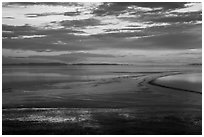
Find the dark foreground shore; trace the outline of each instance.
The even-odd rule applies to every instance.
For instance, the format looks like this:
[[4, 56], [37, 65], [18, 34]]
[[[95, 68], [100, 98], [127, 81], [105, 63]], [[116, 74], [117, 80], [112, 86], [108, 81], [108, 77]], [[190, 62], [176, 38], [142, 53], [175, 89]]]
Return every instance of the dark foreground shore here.
[[[2, 124], [3, 129], [2, 133], [5, 135], [20, 134], [40, 135], [45, 134], [49, 135], [56, 134], [60, 135], [63, 134], [100, 135], [104, 134], [105, 135], [155, 135], [159, 134], [168, 135], [198, 135], [202, 134], [202, 93], [190, 92], [173, 88], [161, 86], [151, 83], [156, 79], [163, 76], [180, 74], [181, 72], [170, 71], [168, 72], [130, 73], [124, 74], [120, 76], [92, 81], [70, 83], [65, 81], [46, 83], [41, 90], [37, 87], [27, 87], [23, 90], [12, 90], [12, 89], [3, 91], [3, 109]], [[6, 86], [11, 86], [7, 84]]]
[[148, 135], [161, 134], [166, 135], [170, 134], [177, 135], [182, 135], [188, 134], [197, 135], [201, 134], [202, 127], [201, 126], [201, 112], [195, 109], [190, 111], [191, 110], [169, 110], [169, 107], [165, 112], [165, 108], [158, 107], [151, 107], [126, 108], [119, 109], [109, 108], [71, 108], [67, 109], [63, 108], [37, 109], [26, 109], [22, 110], [18, 109], [4, 110], [3, 123], [3, 134], [21, 134], [42, 135], [46, 134], [49, 135], [56, 134], [60, 135], [65, 134], [71, 134], [75, 135], [78, 134], [85, 135], [89, 134], [98, 135], [123, 135], [127, 134], [131, 135]]

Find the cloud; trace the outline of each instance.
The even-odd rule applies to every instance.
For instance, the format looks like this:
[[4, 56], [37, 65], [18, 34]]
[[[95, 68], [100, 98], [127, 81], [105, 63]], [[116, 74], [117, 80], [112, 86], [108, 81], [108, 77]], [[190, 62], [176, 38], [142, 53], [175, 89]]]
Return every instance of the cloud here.
[[186, 2], [139, 2], [134, 4], [134, 5], [141, 7], [155, 8], [159, 8], [161, 7], [165, 10], [170, 10], [174, 9], [183, 8], [185, 7]]
[[[65, 20], [74, 20], [87, 19], [91, 17], [92, 16], [91, 11], [92, 9], [96, 7], [98, 3], [94, 4], [90, 3], [63, 3], [54, 3], [56, 4], [50, 3], [17, 3], [13, 2], [15, 3], [7, 3], [3, 4], [8, 6], [3, 6], [3, 10], [2, 14], [4, 22], [4, 24], [11, 25], [19, 26], [23, 26], [24, 24], [28, 24], [34, 26], [41, 26], [41, 27], [50, 23], [51, 22], [55, 21], [59, 22]], [[11, 20], [5, 17], [11, 17], [9, 16], [15, 17], [15, 18]]]
[[[70, 37], [69, 41], [70, 40], [72, 36], [72, 39], [77, 39], [81, 37], [77, 37], [73, 34], [80, 34], [85, 32], [81, 31], [80, 31], [68, 28], [66, 29], [44, 29], [40, 28], [31, 26], [30, 25], [18, 26], [7, 25], [3, 24], [2, 27], [2, 35], [3, 37], [12, 39], [12, 37], [18, 38], [21, 39], [19, 38], [38, 37], [44, 37], [46, 36], [51, 39], [62, 38], [62, 39], [65, 38]], [[29, 37], [26, 37], [27, 36]]]
[[100, 20], [95, 19], [91, 18], [87, 19], [77, 20], [70, 20], [72, 21], [69, 20], [61, 21], [60, 24], [65, 27], [81, 27], [92, 26], [96, 26], [101, 24]]
[[[145, 38], [141, 41], [139, 41], [144, 43], [142, 43], [140, 44], [144, 47], [142, 48], [147, 48], [151, 49], [151, 48], [168, 49], [186, 49], [195, 48], [199, 48], [203, 45], [201, 45], [201, 41], [200, 37], [199, 37], [195, 35], [184, 33], [172, 33], [174, 34], [169, 34], [158, 36], [153, 37]], [[152, 44], [152, 48], [151, 46], [150, 44]], [[144, 42], [146, 41], [148, 41], [148, 42]], [[144, 44], [146, 43], [146, 45]], [[150, 45], [147, 45], [148, 44]]]
[[123, 14], [119, 16], [119, 19], [126, 21], [135, 22], [141, 22], [149, 24], [164, 23], [168, 23], [172, 25], [174, 24], [172, 23], [194, 23], [198, 21], [202, 21], [202, 12], [200, 11], [196, 12], [187, 12], [183, 13], [171, 12], [172, 13], [166, 12], [160, 12], [148, 13], [144, 13], [144, 12], [140, 14], [140, 13], [133, 16], [128, 15], [124, 16], [122, 16]]
[[52, 43], [55, 43], [61, 39], [57, 38], [50, 39], [44, 38], [39, 38], [38, 40], [34, 39], [3, 39], [2, 42], [2, 47], [4, 48], [13, 49], [17, 49], [34, 50], [39, 50], [50, 49], [59, 51], [63, 50], [67, 50], [71, 51], [76, 50], [86, 50], [94, 48], [89, 46], [88, 46], [81, 42], [69, 41], [69, 39], [64, 38], [60, 41], [65, 40], [64, 42], [68, 43], [66, 45], [62, 45], [54, 44]]
[[[14, 38], [14, 36], [23, 35], [33, 34], [37, 32], [36, 28], [29, 25], [19, 26], [15, 26], [3, 24], [2, 27], [2, 31], [3, 31], [2, 35], [5, 37], [9, 37], [13, 36]], [[10, 32], [9, 34], [6, 32]]]
[[[96, 10], [93, 11], [93, 13], [99, 16], [110, 15], [118, 15], [126, 11], [128, 8], [129, 7], [133, 6], [145, 8], [161, 8], [160, 10], [172, 10], [180, 8], [184, 8], [186, 3], [182, 2], [134, 2], [117, 2], [115, 3], [104, 3], [104, 4], [99, 6]], [[157, 10], [158, 12], [158, 9], [156, 9]]]
[[170, 12], [184, 13], [189, 12], [195, 12], [202, 11], [202, 3], [200, 2], [194, 2], [190, 3], [186, 3], [184, 8], [177, 9]]
[[[2, 34], [2, 45], [3, 49], [8, 49], [12, 51], [7, 54], [12, 56], [20, 53], [13, 54], [14, 51], [23, 51], [19, 54], [29, 53], [37, 58], [68, 61], [101, 61], [105, 60], [126, 62], [129, 61], [134, 62], [134, 60], [141, 61], [145, 59], [137, 52], [143, 50], [146, 58], [151, 62], [151, 53], [154, 54], [161, 51], [172, 51], [170, 52], [180, 51], [188, 49], [198, 49], [202, 48], [202, 20], [201, 3], [170, 2], [134, 2], [112, 3], [48, 3], [44, 2], [36, 3], [20, 3], [3, 3]], [[49, 55], [53, 54], [53, 56], [44, 56], [41, 54]], [[67, 54], [60, 54], [64, 52], [65, 50]], [[145, 54], [146, 51], [150, 54]]]
[[59, 15], [70, 16], [75, 16], [80, 15], [80, 12], [78, 11], [74, 12], [61, 12], [63, 13], [56, 12], [52, 12], [38, 13], [28, 13], [24, 15], [29, 18], [33, 18], [47, 16]]
[[[192, 48], [193, 42], [195, 42], [196, 47], [200, 47], [201, 39], [201, 25], [185, 24], [181, 23], [173, 25], [166, 25], [151, 23], [146, 26], [142, 24], [136, 25], [124, 24], [124, 27], [119, 24], [121, 28], [114, 26], [119, 29], [108, 29], [112, 26], [109, 27], [105, 25], [96, 25], [103, 23], [99, 20], [91, 19], [89, 20], [84, 20], [74, 21], [67, 24], [67, 29], [41, 29], [33, 27], [27, 25], [23, 26], [13, 26], [3, 25], [3, 36], [14, 37], [46, 35], [46, 38], [40, 39], [37, 41], [30, 39], [15, 40], [3, 39], [3, 47], [18, 49], [31, 49], [35, 50], [48, 49], [62, 50], [67, 49], [72, 50], [106, 48], [118, 48], [129, 49], [127, 48], [136, 49], [155, 49], [159, 48], [164, 49], [179, 49]], [[87, 25], [94, 25], [96, 34], [89, 35], [85, 35], [87, 30], [92, 31]], [[73, 26], [75, 21], [78, 22], [76, 24], [74, 28]], [[15, 36], [13, 33], [10, 32], [15, 32]], [[4, 31], [10, 31], [8, 33]], [[188, 40], [190, 42], [184, 42]]]
[[24, 15], [29, 18], [33, 18], [45, 16], [56, 15], [63, 15], [63, 13], [49, 12], [51, 13], [29, 13]]
[[9, 31], [30, 31], [34, 30], [34, 27], [31, 26], [27, 24], [23, 26], [15, 26], [4, 24], [2, 24], [2, 30]]
[[[15, 57], [23, 57], [38, 56], [56, 56], [64, 54], [70, 54], [73, 52], [67, 51], [51, 51], [53, 52], [41, 51], [41, 52], [30, 50], [17, 50], [7, 49], [3, 49], [2, 53], [4, 55], [2, 56], [10, 57], [8, 56], [12, 57], [10, 56]], [[77, 52], [79, 52], [78, 50]]]
[[59, 40], [60, 41], [58, 41], [52, 44], [62, 45], [66, 45], [68, 43], [63, 42]]
[[88, 44], [98, 48], [106, 48], [125, 49], [137, 49], [154, 50], [158, 50], [163, 49], [168, 50], [172, 49], [179, 50], [197, 48], [201, 48], [202, 46], [202, 34], [201, 25], [185, 24], [186, 25], [180, 24], [176, 24], [178, 25], [170, 26], [157, 26], [151, 27], [146, 29], [140, 33], [120, 33], [97, 35], [93, 36], [97, 38], [98, 39], [94, 41], [90, 41]]
[[15, 5], [26, 6], [41, 5], [56, 6], [75, 6], [82, 5], [80, 3], [72, 2], [3, 2], [3, 7], [6, 7]]
[[65, 11], [64, 16], [75, 16], [80, 15], [80, 12], [78, 11], [74, 12], [66, 12]]
[[15, 19], [14, 17], [10, 16], [6, 16], [2, 18], [7, 19], [12, 19], [10, 20]]
[[123, 33], [119, 31], [114, 33], [101, 34], [93, 35], [91, 36], [96, 37], [100, 39], [105, 38], [125, 38], [138, 36], [138, 37], [142, 36], [140, 37], [144, 36], [148, 35], [141, 31], [139, 32], [135, 31], [137, 32], [123, 32]]
[[46, 35], [25, 35], [23, 36], [21, 35], [17, 37], [9, 37], [12, 39], [25, 39], [38, 38], [46, 37]]
[[176, 13], [164, 16], [152, 18], [152, 19], [150, 18], [151, 21], [156, 22], [166, 22], [170, 23], [179, 22], [191, 22], [202, 21], [202, 12], [190, 12], [186, 13]]

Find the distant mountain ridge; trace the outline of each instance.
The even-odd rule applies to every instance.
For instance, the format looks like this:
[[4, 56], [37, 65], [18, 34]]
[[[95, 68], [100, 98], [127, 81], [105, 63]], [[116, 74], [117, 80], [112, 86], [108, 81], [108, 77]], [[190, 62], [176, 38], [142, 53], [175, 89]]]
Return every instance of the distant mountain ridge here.
[[68, 65], [129, 65], [131, 64], [127, 64], [115, 63], [73, 63]]
[[[5, 66], [60, 66], [73, 65], [77, 66], [78, 64], [79, 66], [86, 65], [136, 65], [134, 64], [130, 64], [114, 63], [71, 63], [55, 62], [50, 62], [48, 63], [16, 63], [4, 64], [1, 65]], [[185, 65], [196, 66], [200, 66], [203, 64], [201, 63], [190, 63], [192, 64], [187, 64]]]
[[3, 66], [42, 66], [40, 65], [45, 66], [50, 66], [57, 65], [55, 66], [60, 65], [68, 65], [64, 63], [19, 63], [17, 64], [3, 64]]
[[112, 63], [72, 63], [68, 64], [64, 63], [58, 63], [52, 62], [54, 63], [50, 62], [52, 63], [20, 63], [16, 64], [18, 63], [14, 64], [3, 64], [3, 66], [57, 66], [72, 65], [131, 65], [129, 64]]
[[187, 64], [189, 65], [198, 66], [203, 64], [201, 63], [190, 63], [192, 64]]

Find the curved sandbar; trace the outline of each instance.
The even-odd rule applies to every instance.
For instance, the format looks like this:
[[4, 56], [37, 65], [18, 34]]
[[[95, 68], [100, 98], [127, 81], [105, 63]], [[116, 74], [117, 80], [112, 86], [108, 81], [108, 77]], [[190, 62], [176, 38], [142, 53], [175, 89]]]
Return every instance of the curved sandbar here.
[[192, 73], [184, 74], [178, 73], [180, 74], [175, 74], [163, 76], [157, 78], [152, 80], [149, 82], [150, 84], [162, 87], [167, 88], [178, 90], [184, 91], [197, 93], [202, 94], [202, 74], [200, 73]]

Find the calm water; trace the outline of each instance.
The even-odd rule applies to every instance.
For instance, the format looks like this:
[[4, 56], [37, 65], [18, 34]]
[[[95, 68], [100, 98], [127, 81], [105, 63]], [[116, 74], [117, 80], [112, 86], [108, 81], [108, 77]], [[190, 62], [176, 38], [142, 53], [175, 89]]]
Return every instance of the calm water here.
[[65, 66], [3, 66], [2, 76], [3, 82], [3, 87], [4, 89], [11, 88], [15, 89], [22, 88], [28, 85], [28, 87], [35, 86], [35, 85], [40, 86], [40, 85], [52, 82], [54, 83], [61, 82], [80, 82], [96, 80], [101, 79], [112, 78], [125, 75], [134, 75], [139, 73], [154, 72], [178, 71], [196, 72], [200, 72], [201, 68], [200, 67], [194, 68], [196, 67], [176, 66], [138, 66], [126, 65], [122, 66], [118, 65], [96, 65], [74, 66], [69, 65]]
[[156, 80], [156, 82], [166, 86], [182, 89], [195, 91], [202, 92], [202, 73], [195, 73], [191, 74], [187, 74], [175, 75], [170, 76], [162, 77]]

